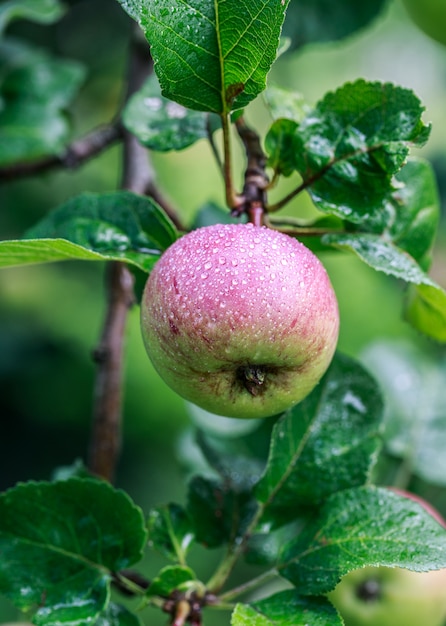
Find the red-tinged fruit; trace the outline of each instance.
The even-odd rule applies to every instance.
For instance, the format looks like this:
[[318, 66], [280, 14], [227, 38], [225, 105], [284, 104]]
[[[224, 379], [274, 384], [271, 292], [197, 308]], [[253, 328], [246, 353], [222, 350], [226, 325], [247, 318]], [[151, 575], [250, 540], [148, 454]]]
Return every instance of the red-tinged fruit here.
[[141, 308], [142, 333], [147, 352], [160, 376], [181, 396], [212, 413], [229, 417], [248, 418], [267, 417], [281, 412], [302, 400], [316, 385], [330, 364], [337, 343], [339, 323], [337, 300], [325, 269], [315, 255], [295, 239], [272, 229], [245, 224], [220, 224], [198, 229], [182, 237], [163, 254], [149, 277], [144, 291]]

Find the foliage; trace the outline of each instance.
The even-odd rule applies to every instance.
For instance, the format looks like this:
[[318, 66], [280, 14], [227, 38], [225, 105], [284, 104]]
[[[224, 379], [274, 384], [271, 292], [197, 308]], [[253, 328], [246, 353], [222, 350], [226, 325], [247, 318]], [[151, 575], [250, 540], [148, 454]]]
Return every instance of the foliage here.
[[[21, 483], [0, 495], [0, 591], [39, 625], [137, 626], [139, 609], [148, 605], [165, 610], [174, 626], [200, 625], [204, 611], [231, 609], [233, 626], [307, 624], [336, 626], [344, 623], [326, 597], [345, 573], [366, 565], [402, 567], [416, 571], [446, 568], [445, 531], [419, 504], [373, 483], [382, 455], [389, 454], [411, 462], [410, 473], [444, 487], [444, 420], [430, 392], [416, 408], [420, 419], [392, 396], [386, 367], [398, 354], [374, 353], [378, 382], [356, 359], [337, 353], [321, 382], [304, 401], [231, 441], [196, 427], [195, 444], [205, 470], [190, 477], [184, 503], [161, 504], [145, 515], [129, 496], [79, 465], [50, 482]], [[428, 274], [439, 221], [439, 200], [431, 164], [409, 153], [429, 140], [430, 126], [423, 121], [424, 106], [410, 89], [360, 78], [326, 94], [313, 107], [298, 93], [265, 83], [280, 49], [282, 32], [290, 38], [291, 50], [308, 42], [342, 37], [363, 27], [377, 15], [383, 3], [336, 1], [336, 18], [314, 22], [311, 18], [328, 10], [325, 2], [261, 0], [189, 1], [117, 0], [149, 41], [155, 72], [129, 97], [118, 114], [119, 141], [135, 140], [152, 151], [184, 150], [199, 141], [208, 141], [222, 171], [228, 208], [208, 204], [196, 217], [194, 226], [240, 218], [251, 220], [260, 204], [264, 223], [306, 241], [314, 250], [352, 253], [371, 268], [404, 285], [403, 316], [421, 334], [438, 342], [446, 342], [446, 293]], [[149, 273], [160, 255], [187, 229], [182, 219], [149, 184], [142, 188], [78, 194], [53, 209], [19, 239], [0, 241], [0, 264], [3, 268], [67, 260], [100, 261], [114, 267], [129, 266], [139, 279]], [[35, 164], [67, 165], [62, 153], [69, 153], [69, 120], [66, 113], [86, 73], [80, 63], [55, 57], [7, 34], [8, 23], [23, 17], [47, 24], [60, 18], [64, 9], [57, 1], [8, 0], [0, 9], [0, 59], [0, 177], [21, 176]], [[246, 126], [244, 110], [261, 92], [272, 120], [263, 138]], [[191, 556], [198, 547], [221, 550], [223, 557], [208, 581], [191, 566]], [[299, 217], [281, 218], [278, 212], [300, 194], [308, 194], [316, 216], [309, 221]], [[242, 190], [234, 189], [232, 143], [236, 134], [246, 150], [248, 163]], [[261, 568], [259, 576], [229, 586], [231, 571], [243, 560]], [[150, 582], [141, 571], [154, 551], [165, 560]], [[429, 389], [435, 367], [429, 363], [423, 372], [409, 372], [420, 388]], [[270, 201], [270, 192], [283, 178], [299, 182], [279, 200]], [[262, 599], [250, 599], [247, 593], [274, 579], [279, 587], [271, 596], [265, 585]], [[139, 607], [126, 603], [126, 596], [138, 597]], [[407, 360], [403, 354], [397, 366], [404, 369]]]

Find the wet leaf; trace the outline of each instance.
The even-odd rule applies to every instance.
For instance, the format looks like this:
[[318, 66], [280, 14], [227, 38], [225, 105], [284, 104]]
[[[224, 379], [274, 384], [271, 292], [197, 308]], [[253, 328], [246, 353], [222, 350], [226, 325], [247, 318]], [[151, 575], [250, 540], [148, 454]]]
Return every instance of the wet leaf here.
[[134, 134], [143, 145], [155, 151], [181, 150], [208, 136], [208, 114], [188, 109], [163, 97], [156, 76], [151, 76], [145, 84], [130, 100], [124, 110], [123, 121], [127, 129]]
[[281, 28], [288, 0], [219, 0], [207, 3], [173, 0], [167, 4], [158, 0], [148, 0], [143, 3], [138, 0], [119, 0], [124, 9], [139, 23], [150, 44], [156, 70], [164, 96], [186, 107], [196, 110], [227, 114], [232, 110], [244, 107], [265, 88], [266, 76], [277, 54]]
[[232, 615], [231, 626], [342, 626], [343, 622], [335, 609], [327, 599], [322, 597], [301, 597], [293, 590], [287, 590], [250, 604], [237, 604]]
[[380, 447], [380, 436], [383, 408], [382, 397], [374, 380], [358, 362], [338, 354], [320, 383], [308, 397], [285, 414], [277, 423], [273, 432], [268, 462], [265, 473], [255, 489], [256, 496], [269, 510], [268, 516], [274, 521], [277, 517], [282, 524], [285, 518], [292, 519], [298, 509], [321, 503], [332, 493], [349, 487], [362, 485], [366, 483]]
[[188, 550], [194, 538], [193, 528], [190, 520], [186, 512], [181, 506], [174, 504], [169, 504], [150, 511], [148, 519], [149, 545], [163, 554], [170, 559], [176, 561], [183, 563]]
[[446, 343], [446, 292], [438, 286], [433, 284], [410, 285], [404, 307], [404, 317], [412, 326], [427, 336], [441, 343]]
[[411, 283], [405, 303], [404, 312], [405, 319], [416, 329], [427, 336], [440, 342], [446, 342], [446, 292], [427, 275], [409, 254], [399, 248], [385, 236], [366, 233], [345, 234], [326, 234], [322, 239], [323, 243], [341, 249], [350, 250], [371, 267], [406, 282]]
[[148, 597], [156, 595], [163, 597], [167, 597], [175, 590], [181, 590], [185, 591], [193, 586], [195, 581], [197, 580], [195, 573], [189, 568], [184, 566], [172, 565], [164, 568], [160, 571], [156, 578], [154, 578], [147, 592]]
[[91, 260], [120, 260], [131, 264], [148, 273], [160, 255], [176, 238], [176, 230], [161, 208], [152, 199], [124, 191], [118, 191], [103, 194], [85, 193], [70, 200], [53, 211], [25, 234], [26, 240], [0, 242], [0, 267], [57, 261], [68, 259]]
[[339, 492], [330, 497], [314, 521], [297, 537], [284, 547], [280, 573], [297, 587], [302, 595], [315, 595], [324, 594], [333, 589], [342, 576], [351, 571], [367, 565], [395, 566], [417, 571], [446, 568], [446, 531], [420, 504], [387, 489], [368, 486]]
[[187, 511], [192, 521], [197, 541], [210, 548], [217, 547], [227, 542], [236, 542], [243, 534], [252, 518], [257, 506], [252, 497], [252, 491], [237, 492], [232, 488], [217, 481], [197, 476], [192, 479], [189, 485]]
[[302, 95], [299, 93], [282, 88], [275, 85], [268, 85], [263, 94], [263, 98], [270, 113], [274, 120], [284, 118], [296, 122], [300, 122], [311, 109], [311, 108], [305, 101]]
[[65, 481], [22, 484], [0, 495], [0, 591], [19, 608], [34, 613], [34, 623], [38, 625], [55, 626], [92, 623], [106, 607], [109, 602], [111, 573], [140, 561], [146, 540], [146, 533], [143, 515], [126, 494], [99, 480], [73, 478]]
[[265, 139], [265, 148], [268, 155], [267, 165], [274, 170], [275, 174], [289, 176], [295, 172], [295, 157], [294, 134], [298, 126], [296, 121], [288, 119], [278, 119], [272, 125]]
[[[351, 222], [360, 224], [379, 213], [395, 188], [394, 177], [406, 160], [410, 145], [422, 145], [428, 137], [430, 128], [421, 121], [423, 108], [417, 97], [409, 90], [389, 84], [367, 82], [361, 79], [353, 83], [348, 83], [334, 92], [328, 93], [300, 123], [294, 133], [292, 140], [294, 144], [294, 168], [302, 177], [304, 185], [316, 206], [324, 212], [336, 215]], [[291, 165], [289, 145], [290, 137], [286, 140], [282, 137], [282, 143], [286, 148], [284, 159], [288, 171]]]
[[85, 74], [83, 67], [79, 63], [63, 59], [54, 59], [42, 51], [14, 40], [4, 40], [0, 45], [0, 64], [2, 68], [2, 75], [0, 83], [0, 94], [2, 105], [0, 112], [0, 166], [8, 165], [16, 162], [29, 160], [51, 154], [56, 154], [62, 151], [69, 137], [69, 125], [66, 113], [66, 109], [83, 81]]
[[430, 163], [424, 159], [411, 157], [396, 177], [397, 181], [403, 184], [393, 196], [395, 211], [392, 221], [388, 228], [387, 233], [396, 245], [410, 254], [424, 269], [428, 269], [430, 262], [430, 254], [438, 228], [440, 213], [440, 200], [434, 171]]
[[355, 253], [361, 260], [374, 269], [410, 283], [418, 284], [435, 285], [411, 256], [399, 248], [385, 237], [369, 233], [342, 233], [338, 234], [330, 234], [323, 237], [323, 242], [336, 248], [347, 250]]
[[429, 483], [446, 486], [446, 459], [444, 452], [446, 445], [446, 415], [444, 411], [444, 382], [446, 378], [446, 361], [436, 359], [412, 345], [399, 342], [382, 343], [373, 344], [367, 348], [362, 358], [378, 380], [385, 396], [384, 440], [387, 451], [395, 458], [404, 460], [413, 473]]

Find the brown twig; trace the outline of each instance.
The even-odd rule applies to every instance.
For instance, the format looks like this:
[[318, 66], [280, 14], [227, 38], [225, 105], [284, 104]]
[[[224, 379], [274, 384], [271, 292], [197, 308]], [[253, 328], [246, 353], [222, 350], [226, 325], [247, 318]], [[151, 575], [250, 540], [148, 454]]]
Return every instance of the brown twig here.
[[12, 165], [0, 168], [0, 182], [5, 182], [28, 177], [59, 168], [68, 169], [76, 169], [81, 165], [102, 152], [122, 138], [123, 131], [120, 122], [115, 122], [110, 124], [101, 126], [93, 130], [83, 137], [72, 142], [61, 155], [52, 155], [38, 159], [34, 161], [16, 163]]
[[108, 298], [107, 311], [100, 343], [94, 352], [94, 358], [97, 364], [94, 398], [93, 419], [89, 456], [89, 468], [92, 473], [109, 481], [113, 482], [121, 445], [122, 368], [124, 335], [128, 311], [134, 301], [133, 288], [133, 277], [123, 263], [113, 262], [107, 265], [106, 271]]

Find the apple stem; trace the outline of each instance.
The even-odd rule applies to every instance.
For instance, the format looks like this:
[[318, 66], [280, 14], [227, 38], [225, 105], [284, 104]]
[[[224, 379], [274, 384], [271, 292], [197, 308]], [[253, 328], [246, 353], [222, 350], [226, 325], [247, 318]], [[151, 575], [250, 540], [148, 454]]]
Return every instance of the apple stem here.
[[245, 172], [245, 180], [242, 194], [237, 197], [237, 202], [232, 208], [232, 214], [237, 217], [245, 213], [249, 222], [257, 226], [261, 226], [265, 225], [266, 190], [269, 184], [269, 180], [266, 174], [265, 170], [267, 158], [262, 149], [260, 139], [257, 133], [247, 126], [242, 116], [235, 121], [235, 124], [238, 134], [245, 148], [247, 160], [247, 166]]

